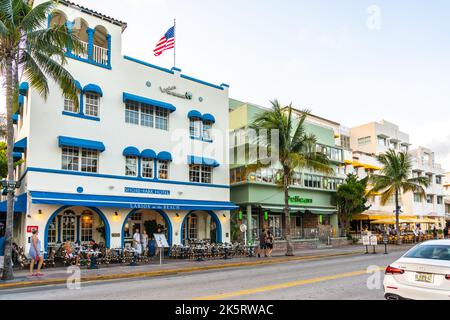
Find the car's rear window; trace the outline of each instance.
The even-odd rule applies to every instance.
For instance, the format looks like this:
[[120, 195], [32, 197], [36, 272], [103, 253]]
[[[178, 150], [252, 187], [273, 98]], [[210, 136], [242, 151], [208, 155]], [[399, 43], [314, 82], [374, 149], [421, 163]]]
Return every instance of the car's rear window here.
[[404, 256], [407, 258], [432, 259], [430, 260], [445, 260], [450, 261], [450, 246], [446, 245], [421, 245], [414, 248]]

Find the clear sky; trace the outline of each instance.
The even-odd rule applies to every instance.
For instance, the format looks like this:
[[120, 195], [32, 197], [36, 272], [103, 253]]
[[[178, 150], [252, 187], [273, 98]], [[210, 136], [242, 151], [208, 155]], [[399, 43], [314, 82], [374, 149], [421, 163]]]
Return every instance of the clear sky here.
[[[230, 97], [267, 106], [270, 99], [278, 99], [285, 104], [292, 102], [296, 108], [310, 108], [314, 114], [339, 122], [348, 127], [377, 120], [385, 119], [399, 125], [401, 130], [410, 134], [412, 144], [433, 148], [442, 164], [450, 171], [450, 0], [381, 0], [377, 1], [355, 0], [281, 0], [233, 0], [221, 1], [199, 0], [72, 0], [77, 3], [127, 22], [128, 28], [124, 34], [123, 53], [165, 67], [172, 67], [172, 53], [165, 53], [160, 57], [154, 57], [152, 51], [158, 40], [171, 25], [173, 18], [177, 18], [177, 65], [184, 73], [210, 82], [231, 84]], [[368, 8], [377, 5], [374, 12]]]

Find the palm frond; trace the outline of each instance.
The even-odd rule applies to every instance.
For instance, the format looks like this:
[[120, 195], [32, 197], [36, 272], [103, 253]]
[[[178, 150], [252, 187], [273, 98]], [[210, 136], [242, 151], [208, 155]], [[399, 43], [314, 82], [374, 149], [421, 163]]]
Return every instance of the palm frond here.
[[43, 28], [46, 26], [47, 16], [56, 6], [54, 1], [48, 1], [40, 4], [32, 8], [23, 18], [20, 23], [20, 28], [25, 32], [33, 31], [34, 30]]

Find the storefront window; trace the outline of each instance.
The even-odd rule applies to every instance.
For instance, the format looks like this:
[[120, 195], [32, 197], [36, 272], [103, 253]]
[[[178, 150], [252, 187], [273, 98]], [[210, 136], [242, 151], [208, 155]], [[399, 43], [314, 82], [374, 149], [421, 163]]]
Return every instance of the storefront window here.
[[280, 239], [282, 236], [282, 227], [281, 216], [277, 215], [269, 215], [269, 221], [268, 219], [269, 225], [269, 229], [273, 234], [276, 239]]
[[66, 241], [75, 242], [76, 238], [75, 233], [76, 235], [76, 217], [74, 212], [72, 211], [65, 211], [62, 217], [62, 237], [64, 242]]
[[57, 225], [56, 218], [54, 218], [50, 223], [48, 229], [48, 244], [51, 245], [55, 245], [57, 242]]
[[93, 214], [89, 211], [84, 211], [81, 217], [81, 241], [82, 243], [86, 243], [90, 241], [93, 237]]
[[193, 214], [188, 218], [188, 239], [198, 239], [198, 219], [197, 215]]

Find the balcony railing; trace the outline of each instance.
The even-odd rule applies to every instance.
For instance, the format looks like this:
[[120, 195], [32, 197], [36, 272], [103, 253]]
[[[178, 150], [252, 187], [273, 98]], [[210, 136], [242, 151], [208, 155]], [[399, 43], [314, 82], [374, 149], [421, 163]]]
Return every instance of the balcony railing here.
[[109, 50], [106, 48], [95, 45], [93, 45], [92, 50], [92, 57], [90, 57], [89, 52], [89, 44], [88, 42], [80, 41], [82, 46], [84, 50], [84, 53], [80, 54], [69, 53], [69, 56], [73, 57], [80, 60], [87, 62], [90, 62], [97, 65], [108, 66], [109, 66]]
[[93, 47], [93, 60], [98, 63], [103, 65], [107, 65], [108, 63], [108, 49], [95, 45]]

